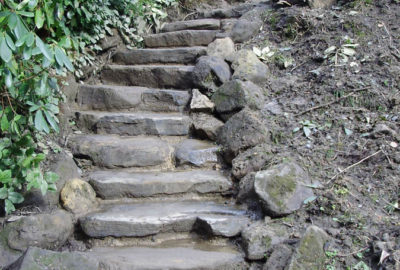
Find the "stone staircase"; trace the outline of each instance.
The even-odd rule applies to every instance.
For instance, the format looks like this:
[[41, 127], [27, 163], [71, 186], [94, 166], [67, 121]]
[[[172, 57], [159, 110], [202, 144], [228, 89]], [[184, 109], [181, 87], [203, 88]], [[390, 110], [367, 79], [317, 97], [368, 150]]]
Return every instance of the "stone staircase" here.
[[[75, 157], [90, 160], [93, 164], [93, 170], [86, 172], [88, 180], [102, 200], [98, 210], [80, 218], [79, 222], [83, 231], [94, 242], [93, 255], [117, 260], [129, 269], [247, 269], [241, 250], [228, 240], [238, 235], [249, 222], [248, 214], [229, 198], [234, 184], [225, 172], [219, 170], [218, 157], [219, 147], [212, 142], [192, 139], [190, 130], [191, 122], [186, 108], [191, 99], [190, 91], [193, 86], [192, 73], [196, 59], [206, 53], [206, 46], [213, 41], [221, 30], [221, 19], [199, 19], [166, 24], [160, 33], [144, 37], [145, 49], [115, 52], [112, 64], [105, 67], [101, 75], [102, 85], [81, 85], [77, 100], [80, 110], [76, 113], [78, 126], [84, 132], [69, 139], [68, 145]], [[121, 248], [106, 244], [109, 238], [137, 242]]]

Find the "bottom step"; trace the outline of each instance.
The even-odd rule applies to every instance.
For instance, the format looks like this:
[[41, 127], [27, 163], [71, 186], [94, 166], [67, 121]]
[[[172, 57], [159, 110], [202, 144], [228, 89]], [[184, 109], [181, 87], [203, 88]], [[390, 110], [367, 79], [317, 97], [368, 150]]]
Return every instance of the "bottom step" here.
[[238, 270], [247, 269], [246, 265], [241, 254], [234, 250], [229, 250], [225, 247], [223, 251], [209, 250], [202, 250], [190, 247], [158, 248], [137, 247], [127, 248], [99, 248], [95, 249], [91, 252], [57, 252], [45, 250], [34, 247], [30, 247], [20, 260], [11, 267], [11, 269], [25, 270], [32, 269], [48, 269], [91, 270], [104, 269], [135, 270], [153, 270], [160, 269], [193, 270], [201, 269], [206, 270]]

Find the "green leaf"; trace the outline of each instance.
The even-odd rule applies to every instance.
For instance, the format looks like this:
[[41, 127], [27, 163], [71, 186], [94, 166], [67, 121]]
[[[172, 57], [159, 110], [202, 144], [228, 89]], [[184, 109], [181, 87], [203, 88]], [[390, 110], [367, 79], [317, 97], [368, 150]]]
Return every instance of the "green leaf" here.
[[27, 34], [26, 43], [26, 45], [30, 47], [33, 45], [34, 41], [35, 38], [34, 33], [30, 32]]
[[15, 44], [14, 43], [14, 42], [10, 36], [6, 33], [5, 36], [6, 41], [8, 46], [9, 46], [10, 49], [14, 51], [16, 48]]
[[37, 6], [38, 2], [37, 0], [30, 0], [28, 5], [31, 10], [35, 8]]
[[5, 83], [7, 88], [10, 88], [11, 87], [13, 82], [13, 78], [11, 72], [7, 69], [6, 68], [4, 72], [5, 74]]
[[55, 116], [50, 114], [49, 112], [45, 110], [44, 113], [48, 122], [55, 132], [56, 130], [57, 134], [59, 132], [59, 128], [57, 123], [55, 119], [54, 120]]
[[308, 127], [304, 126], [303, 129], [304, 133], [307, 138], [311, 135], [311, 129]]
[[36, 37], [36, 45], [40, 50], [42, 53], [49, 61], [53, 60], [53, 55], [51, 51], [45, 43], [37, 36]]
[[41, 192], [43, 196], [47, 193], [48, 187], [48, 183], [46, 181], [42, 181], [40, 187]]
[[46, 172], [45, 174], [45, 178], [46, 182], [50, 183], [54, 183], [59, 180], [59, 175], [53, 172]]
[[32, 48], [30, 47], [24, 47], [23, 54], [23, 55], [24, 60], [29, 60], [31, 58], [32, 54]]
[[17, 11], [16, 13], [22, 16], [27, 17], [34, 17], [34, 13], [32, 12], [21, 11]]
[[8, 131], [9, 127], [9, 122], [7, 118], [6, 114], [4, 114], [1, 119], [1, 124], [0, 122], [2, 132]]
[[63, 55], [62, 57], [63, 53], [62, 50], [59, 48], [57, 47], [56, 46], [54, 51], [55, 53], [55, 58], [58, 64], [62, 67], [64, 66]]
[[11, 170], [7, 170], [3, 171], [0, 170], [0, 181], [1, 183], [6, 184], [12, 181], [12, 175]]
[[7, 63], [12, 59], [12, 52], [8, 46], [6, 41], [4, 37], [1, 37], [0, 40], [0, 55], [3, 61]]
[[35, 114], [35, 119], [34, 124], [35, 122], [35, 128], [39, 131], [43, 131], [47, 133], [50, 131], [46, 121], [45, 120], [43, 116], [43, 114], [41, 110], [37, 110]]
[[24, 198], [20, 193], [16, 192], [9, 192], [8, 195], [8, 199], [14, 204], [18, 204], [23, 202], [24, 200]]
[[8, 194], [8, 189], [5, 187], [1, 188], [0, 189], [0, 200], [3, 200], [7, 198]]
[[43, 27], [45, 20], [45, 16], [42, 11], [42, 9], [37, 9], [35, 13], [35, 24], [38, 29], [41, 29]]
[[5, 202], [5, 210], [7, 214], [8, 214], [16, 210], [14, 205], [10, 200], [6, 199]]

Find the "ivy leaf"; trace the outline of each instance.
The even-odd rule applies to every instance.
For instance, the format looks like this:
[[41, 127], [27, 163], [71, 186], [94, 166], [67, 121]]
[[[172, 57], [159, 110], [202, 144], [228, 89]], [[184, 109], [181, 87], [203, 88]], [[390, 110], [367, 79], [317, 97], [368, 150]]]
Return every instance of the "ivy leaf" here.
[[14, 204], [18, 204], [23, 202], [24, 200], [24, 198], [20, 193], [16, 192], [9, 192], [8, 195], [8, 199]]
[[7, 214], [12, 212], [16, 210], [14, 204], [8, 199], [6, 199], [5, 202], [5, 210]]
[[35, 24], [38, 29], [41, 29], [43, 27], [45, 20], [45, 16], [42, 11], [43, 10], [39, 8], [39, 9], [36, 10], [35, 15]]
[[35, 122], [35, 128], [39, 131], [43, 131], [47, 133], [50, 131], [46, 121], [44, 118], [43, 114], [41, 110], [37, 110], [35, 114], [35, 119], [34, 124]]
[[40, 50], [45, 57], [49, 60], [53, 60], [53, 55], [51, 51], [45, 43], [37, 36], [36, 37], [36, 45]]
[[0, 40], [0, 55], [4, 62], [8, 63], [12, 58], [12, 52], [8, 46], [4, 37], [1, 37]]

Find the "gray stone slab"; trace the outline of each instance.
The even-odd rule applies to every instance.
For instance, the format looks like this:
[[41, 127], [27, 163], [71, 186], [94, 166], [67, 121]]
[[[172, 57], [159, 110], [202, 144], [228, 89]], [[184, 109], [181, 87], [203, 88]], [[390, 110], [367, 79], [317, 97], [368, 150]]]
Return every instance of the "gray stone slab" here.
[[156, 138], [130, 137], [122, 137], [111, 135], [82, 135], [78, 136], [74, 136], [69, 139], [68, 145], [75, 157], [76, 156], [91, 159], [96, 166], [111, 168], [122, 167], [143, 167], [161, 165], [169, 161], [171, 155], [171, 151], [168, 143], [160, 139]]
[[181, 232], [190, 232], [197, 218], [209, 214], [228, 216], [226, 215], [239, 216], [246, 214], [243, 210], [239, 210], [232, 206], [219, 204], [208, 201], [204, 202], [186, 201], [182, 202], [156, 202], [120, 205], [113, 206], [108, 209], [101, 212], [90, 214], [80, 219], [80, 223], [83, 230], [89, 237], [104, 237], [108, 236], [123, 237], [137, 237], [153, 235], [160, 233]]
[[223, 248], [213, 247], [208, 250], [197, 249], [192, 247], [151, 248], [147, 247], [111, 248], [96, 248], [90, 252], [58, 252], [31, 247], [19, 260], [7, 270], [20, 270], [47, 269], [60, 270], [64, 269], [75, 270], [119, 269], [120, 270], [157, 270], [161, 269], [180, 270], [233, 270], [246, 269], [246, 264], [241, 254], [237, 251], [231, 248]]
[[105, 85], [81, 85], [77, 97], [77, 102], [80, 107], [85, 110], [106, 110], [110, 111], [121, 110], [150, 110], [154, 112], [169, 111], [183, 111], [190, 99], [190, 95], [188, 91], [178, 90], [158, 89], [143, 87], [136, 87]]
[[207, 234], [215, 236], [232, 237], [239, 235], [244, 228], [251, 222], [247, 217], [241, 216], [230, 216], [206, 215], [198, 218], [195, 225], [197, 231]]
[[232, 187], [232, 182], [220, 172], [211, 170], [194, 170], [196, 171], [168, 172], [147, 172], [135, 173], [120, 171], [97, 171], [90, 174], [89, 179], [90, 183], [94, 188], [99, 196], [104, 199], [127, 197], [146, 197], [160, 195], [169, 195], [187, 193], [200, 193], [198, 194], [229, 192]]
[[206, 47], [197, 46], [195, 47], [169, 48], [153, 49], [137, 49], [133, 50], [121, 51], [116, 52], [113, 57], [113, 61], [117, 64], [133, 65], [148, 64], [160, 63], [165, 64], [190, 64], [195, 62], [198, 57], [206, 54]]
[[214, 163], [218, 161], [217, 153], [220, 148], [216, 145], [208, 141], [204, 141], [192, 139], [188, 139], [176, 146], [175, 156], [177, 165], [189, 165], [202, 166], [210, 163]]
[[92, 131], [99, 134], [113, 134], [133, 136], [142, 135], [152, 135], [177, 136], [188, 135], [190, 123], [190, 118], [180, 113], [166, 113], [120, 112], [109, 112], [87, 111], [77, 112], [77, 119], [79, 127], [85, 130]]
[[219, 31], [213, 30], [183, 30], [181, 31], [169, 32], [165, 33], [155, 34], [144, 37], [144, 42], [145, 46], [150, 48], [161, 47], [169, 47], [192, 46], [205, 46], [209, 44], [214, 40], [216, 36]]
[[102, 82], [105, 84], [132, 86], [139, 86], [160, 88], [164, 88], [187, 89], [192, 88], [193, 84], [191, 79], [194, 66], [172, 65], [138, 65], [134, 66], [118, 65], [109, 65], [104, 68], [101, 75]]
[[161, 29], [161, 32], [170, 32], [184, 30], [216, 30], [220, 29], [221, 24], [220, 20], [214, 19], [199, 19], [197, 20], [179, 21], [170, 23], [166, 23]]

